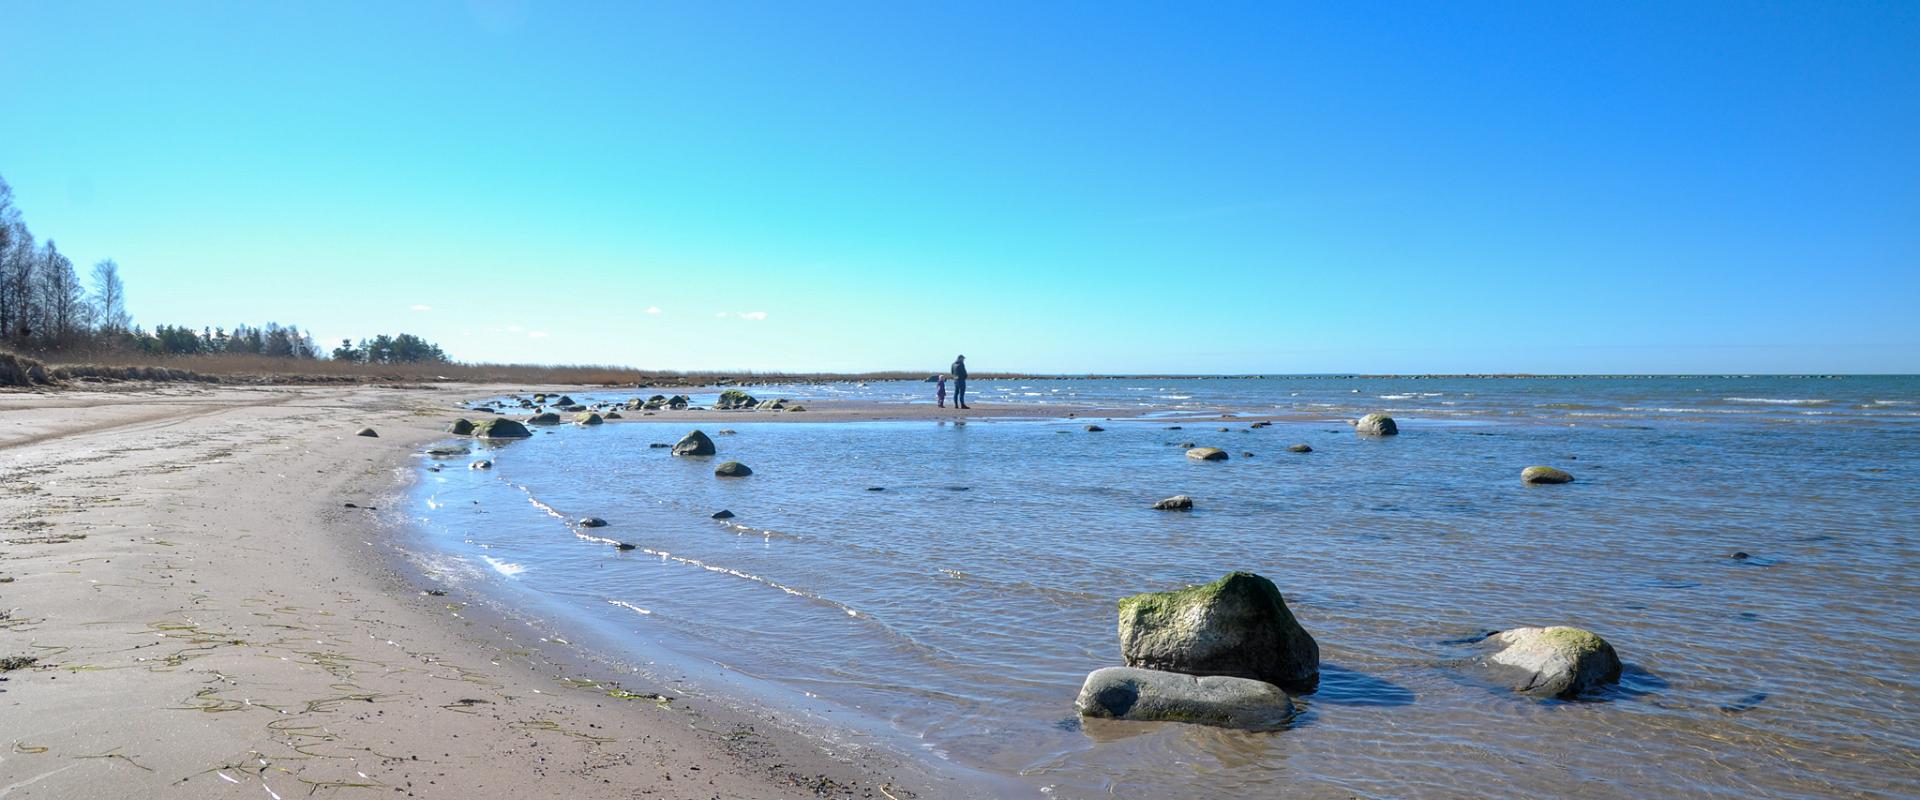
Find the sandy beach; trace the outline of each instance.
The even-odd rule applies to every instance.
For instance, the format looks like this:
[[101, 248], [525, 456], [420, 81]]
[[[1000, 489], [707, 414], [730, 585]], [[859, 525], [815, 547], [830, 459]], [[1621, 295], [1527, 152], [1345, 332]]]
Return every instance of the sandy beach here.
[[[544, 641], [525, 628], [469, 614], [457, 591], [446, 595], [394, 558], [395, 500], [420, 445], [441, 436], [457, 402], [529, 387], [122, 387], [0, 395], [0, 658], [12, 659], [0, 685], [0, 798], [408, 796], [457, 798], [511, 796], [709, 798], [841, 797], [878, 798], [998, 796], [997, 792], [848, 736], [830, 741], [798, 734], [776, 713], [757, 717], [658, 687], [610, 683], [586, 670], [564, 642]], [[820, 410], [780, 417], [863, 418], [878, 412]], [[363, 425], [377, 429], [377, 439], [354, 435]]]

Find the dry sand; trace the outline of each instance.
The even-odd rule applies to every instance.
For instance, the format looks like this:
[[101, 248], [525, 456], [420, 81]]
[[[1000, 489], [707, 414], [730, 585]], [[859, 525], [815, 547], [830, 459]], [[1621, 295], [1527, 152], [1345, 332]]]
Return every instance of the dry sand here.
[[[567, 797], [571, 798], [1006, 797], [1010, 786], [904, 756], [853, 737], [802, 736], [779, 712], [748, 713], [706, 698], [647, 699], [661, 687], [596, 683], [560, 644], [470, 612], [457, 593], [438, 597], [394, 555], [393, 501], [421, 444], [439, 438], [456, 401], [527, 387], [125, 387], [0, 395], [0, 657], [33, 657], [37, 662], [0, 675], [0, 798]], [[778, 417], [814, 420], [878, 418], [881, 410], [825, 407]], [[353, 435], [363, 425], [379, 430], [378, 439]]]

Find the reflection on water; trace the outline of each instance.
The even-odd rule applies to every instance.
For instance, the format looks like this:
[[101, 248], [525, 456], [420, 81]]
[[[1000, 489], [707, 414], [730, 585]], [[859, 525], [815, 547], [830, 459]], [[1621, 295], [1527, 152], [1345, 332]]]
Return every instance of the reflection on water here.
[[[752, 478], [716, 480], [713, 459], [674, 458], [648, 446], [692, 426], [624, 423], [558, 430], [470, 457], [493, 459], [495, 469], [425, 473], [419, 497], [425, 539], [443, 552], [501, 566], [490, 580], [506, 600], [606, 632], [641, 661], [667, 649], [785, 691], [855, 710], [948, 758], [1025, 777], [1058, 797], [1383, 796], [1827, 796], [1907, 794], [1920, 778], [1920, 627], [1913, 621], [1916, 592], [1920, 383], [1908, 378], [1838, 380], [1700, 379], [1529, 381], [1160, 381], [1148, 385], [1163, 412], [1205, 408], [1307, 415], [1266, 429], [1117, 418], [1092, 435], [1081, 420], [836, 424], [729, 422], [719, 456], [751, 465]], [[1071, 718], [1071, 702], [1086, 671], [1118, 663], [1115, 598], [1212, 579], [1233, 568], [1271, 576], [1322, 648], [1323, 678], [1290, 729], [1266, 733]], [[1529, 624], [1571, 624], [1601, 632], [1629, 663], [1620, 686], [1595, 702], [1533, 702], [1482, 684], [1459, 662], [1488, 631]], [[1402, 414], [1402, 437], [1368, 441], [1329, 421], [1393, 403], [1426, 403]], [[1137, 394], [1123, 381], [1018, 384], [1079, 402]], [[787, 396], [905, 397], [917, 384], [794, 388]], [[1568, 486], [1524, 487], [1517, 475], [1528, 464], [1557, 464], [1578, 477]], [[1232, 461], [1206, 464], [1183, 457], [1185, 441], [1229, 449]], [[1173, 493], [1196, 497], [1194, 512], [1169, 515], [1146, 506]], [[611, 522], [587, 534], [568, 521], [590, 514]], [[1701, 409], [1701, 413], [1623, 411], [1628, 407]]]

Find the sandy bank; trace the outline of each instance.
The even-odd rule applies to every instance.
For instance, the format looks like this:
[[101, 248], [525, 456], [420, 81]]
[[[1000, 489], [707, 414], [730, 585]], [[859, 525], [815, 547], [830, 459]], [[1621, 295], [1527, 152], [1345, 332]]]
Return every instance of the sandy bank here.
[[[457, 400], [525, 387], [126, 387], [111, 391], [0, 394], [0, 657], [31, 657], [35, 663], [0, 676], [0, 797], [508, 797], [965, 797], [997, 794], [859, 742], [824, 743], [696, 698], [650, 699], [657, 687], [592, 683], [551, 642], [466, 614], [460, 596], [436, 596], [392, 559], [395, 493], [419, 444], [439, 438]], [[363, 424], [379, 430], [379, 439], [352, 435]], [[784, 415], [819, 420], [833, 415], [811, 411]]]

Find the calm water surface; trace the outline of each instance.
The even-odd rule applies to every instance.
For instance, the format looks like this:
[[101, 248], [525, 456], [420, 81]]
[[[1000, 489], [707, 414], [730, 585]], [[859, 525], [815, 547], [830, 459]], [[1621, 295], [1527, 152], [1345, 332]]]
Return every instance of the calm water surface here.
[[[711, 459], [674, 458], [648, 444], [672, 441], [696, 425], [652, 422], [564, 428], [482, 452], [497, 468], [469, 471], [460, 457], [423, 476], [417, 494], [422, 542], [439, 557], [475, 565], [495, 598], [585, 631], [637, 664], [668, 654], [860, 716], [939, 758], [1020, 777], [1057, 797], [1433, 796], [1746, 797], [1914, 796], [1920, 784], [1920, 489], [1920, 378], [1487, 379], [1480, 380], [1329, 379], [974, 382], [979, 400], [1079, 404], [1150, 414], [1085, 432], [1086, 419], [836, 424], [738, 421], [704, 425], [726, 458], [752, 465], [752, 478], [716, 480]], [[1174, 725], [1078, 722], [1070, 704], [1087, 671], [1119, 663], [1114, 600], [1123, 595], [1210, 580], [1238, 568], [1272, 577], [1323, 651], [1323, 683], [1290, 730], [1258, 734]], [[1485, 687], [1463, 663], [1485, 630], [1547, 623], [1588, 627], [1610, 640], [1630, 666], [1619, 689], [1586, 702], [1536, 702]], [[756, 395], [925, 402], [928, 385], [887, 384], [755, 388]], [[1376, 409], [1396, 415], [1402, 436], [1362, 440], [1340, 421]], [[1568, 486], [1524, 487], [1517, 475], [1528, 464], [1561, 465], [1579, 479]], [[1147, 505], [1173, 493], [1196, 497], [1193, 513], [1153, 512]], [[1185, 442], [1229, 449], [1226, 464], [1184, 459]], [[1256, 431], [1219, 415], [1278, 414], [1290, 419]], [[585, 532], [568, 519], [601, 515], [611, 526]], [[582, 393], [583, 402], [632, 396]]]

